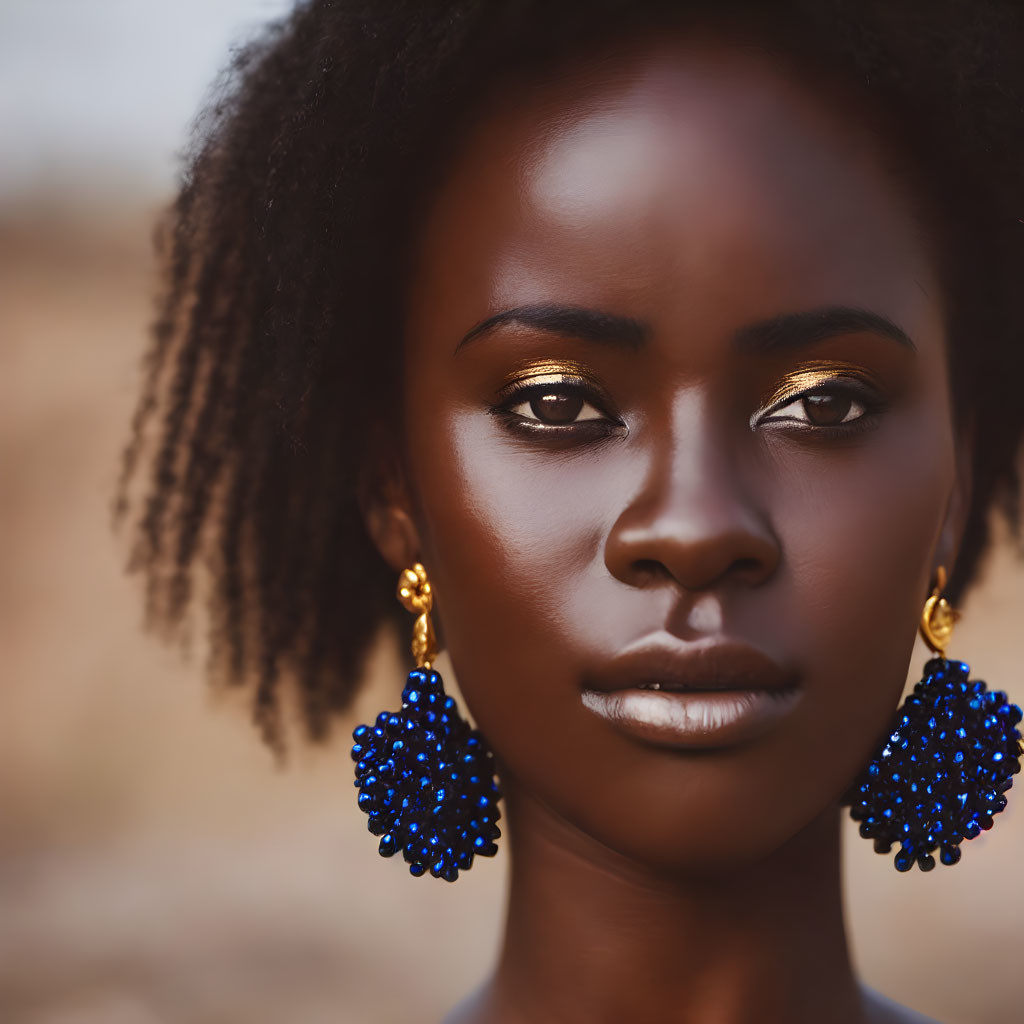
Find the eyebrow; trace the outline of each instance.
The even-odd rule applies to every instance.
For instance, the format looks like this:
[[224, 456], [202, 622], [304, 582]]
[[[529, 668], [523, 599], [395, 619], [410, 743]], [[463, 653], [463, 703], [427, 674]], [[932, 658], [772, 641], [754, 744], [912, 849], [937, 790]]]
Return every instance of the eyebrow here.
[[907, 333], [890, 318], [866, 309], [843, 306], [830, 306], [817, 309], [783, 314], [741, 328], [733, 335], [733, 346], [742, 351], [772, 352], [807, 346], [830, 337], [845, 334], [871, 332], [887, 337], [915, 352], [916, 345]]
[[634, 318], [582, 307], [553, 304], [535, 304], [521, 306], [502, 311], [478, 323], [458, 343], [455, 352], [474, 339], [502, 325], [516, 324], [564, 336], [636, 350], [644, 345], [650, 334], [650, 327]]
[[[907, 333], [888, 317], [862, 308], [842, 306], [829, 306], [816, 309], [782, 314], [740, 328], [732, 335], [732, 345], [740, 351], [767, 353], [804, 347], [834, 336], [853, 333], [872, 332], [889, 338], [915, 352], [916, 345]], [[583, 307], [552, 304], [535, 304], [511, 308], [492, 315], [474, 326], [459, 342], [455, 349], [456, 354], [466, 344], [498, 327], [508, 324], [516, 324], [563, 336], [635, 350], [642, 348], [652, 334], [650, 325], [634, 318]]]

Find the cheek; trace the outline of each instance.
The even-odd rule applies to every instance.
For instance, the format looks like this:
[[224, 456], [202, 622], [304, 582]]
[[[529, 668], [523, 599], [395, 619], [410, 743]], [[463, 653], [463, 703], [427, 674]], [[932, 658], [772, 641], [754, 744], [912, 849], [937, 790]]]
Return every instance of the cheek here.
[[835, 647], [845, 637], [853, 648], [874, 646], [896, 633], [904, 643], [909, 639], [897, 624], [913, 623], [926, 595], [933, 551], [939, 536], [954, 478], [953, 445], [947, 431], [932, 431], [926, 423], [907, 423], [907, 430], [892, 422], [884, 443], [873, 442], [869, 451], [844, 453], [816, 473], [779, 475], [792, 486], [775, 500], [775, 519], [799, 605], [817, 629], [808, 630], [807, 643], [812, 646], [814, 634], [826, 637], [834, 659], [845, 649]]
[[[603, 516], [594, 473], [576, 472], [571, 455], [530, 450], [507, 435], [495, 420], [476, 409], [455, 413], [445, 422], [436, 422], [433, 434], [422, 434], [412, 442], [421, 455], [418, 463], [431, 469], [418, 483], [427, 552], [434, 561], [438, 612], [453, 651], [468, 668], [486, 641], [493, 641], [493, 654], [544, 642], [542, 634], [568, 625], [562, 617], [568, 596], [600, 550]], [[601, 489], [607, 502], [608, 480]]]
[[799, 465], [779, 477], [781, 488], [775, 499], [775, 520], [784, 549], [785, 592], [795, 648], [800, 651], [808, 671], [808, 691], [799, 726], [808, 759], [834, 788], [844, 786], [850, 773], [859, 768], [887, 727], [904, 685], [918, 622], [931, 579], [933, 557], [954, 480], [953, 442], [946, 409], [936, 400], [934, 407], [890, 415], [883, 442], [869, 441], [863, 450], [851, 449], [814, 474], [797, 472]]
[[[606, 508], [623, 490], [577, 456], [532, 450], [508, 435], [496, 420], [474, 409], [433, 421], [431, 431], [410, 439], [413, 450], [420, 453], [417, 465], [425, 562], [434, 584], [437, 614], [462, 693], [473, 718], [494, 749], [506, 785], [514, 775], [533, 793], [545, 793], [569, 820], [590, 819], [586, 794], [603, 787], [598, 777], [605, 749], [593, 743], [593, 728], [580, 702], [578, 686], [581, 655], [601, 632], [594, 618], [578, 614], [585, 595], [603, 594], [595, 569], [607, 579], [600, 558]], [[595, 810], [592, 825], [599, 829], [607, 808]]]

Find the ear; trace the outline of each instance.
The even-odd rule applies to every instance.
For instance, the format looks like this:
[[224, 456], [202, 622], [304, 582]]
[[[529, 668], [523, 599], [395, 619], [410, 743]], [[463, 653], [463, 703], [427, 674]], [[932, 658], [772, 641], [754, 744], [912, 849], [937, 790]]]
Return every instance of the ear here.
[[395, 572], [399, 573], [421, 559], [421, 546], [419, 532], [415, 524], [407, 477], [395, 444], [378, 433], [370, 440], [360, 470], [357, 483], [358, 502], [366, 529], [379, 553]]
[[974, 420], [972, 415], [957, 437], [955, 452], [956, 470], [954, 485], [949, 497], [945, 516], [935, 554], [935, 563], [932, 568], [932, 581], [939, 565], [946, 566], [947, 576], [951, 576], [960, 551], [973, 491], [973, 459], [975, 428]]

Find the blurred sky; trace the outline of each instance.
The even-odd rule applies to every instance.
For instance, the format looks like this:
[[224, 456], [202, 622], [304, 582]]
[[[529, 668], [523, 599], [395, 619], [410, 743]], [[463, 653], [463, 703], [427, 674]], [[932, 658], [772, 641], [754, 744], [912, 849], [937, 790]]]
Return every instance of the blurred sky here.
[[0, 0], [0, 203], [8, 204], [27, 195], [88, 199], [140, 198], [167, 193], [177, 171], [176, 153], [184, 146], [189, 122], [232, 45], [291, 7], [293, 0]]

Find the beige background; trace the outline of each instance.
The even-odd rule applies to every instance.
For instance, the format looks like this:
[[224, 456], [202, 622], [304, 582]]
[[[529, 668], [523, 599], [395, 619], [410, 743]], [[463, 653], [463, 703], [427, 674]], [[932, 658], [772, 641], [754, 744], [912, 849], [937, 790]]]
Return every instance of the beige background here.
[[[132, 190], [78, 187], [73, 154], [52, 156], [48, 175], [28, 174], [18, 188], [0, 188], [0, 1021], [16, 1024], [333, 1024], [433, 1020], [481, 976], [493, 955], [501, 918], [506, 857], [480, 862], [455, 885], [409, 877], [400, 865], [380, 859], [355, 802], [346, 733], [357, 720], [396, 703], [406, 667], [383, 655], [351, 721], [340, 725], [332, 748], [296, 749], [287, 770], [278, 770], [255, 736], [237, 693], [215, 696], [203, 685], [201, 644], [187, 656], [141, 634], [138, 582], [123, 575], [124, 545], [110, 530], [109, 505], [137, 381], [153, 284], [148, 232], [170, 174], [136, 174]], [[958, 867], [900, 875], [846, 824], [845, 866], [851, 939], [861, 974], [881, 990], [950, 1024], [1008, 1024], [1024, 1019], [1021, 901], [1024, 896], [1024, 799], [1017, 787], [993, 830], [969, 844]], [[952, 653], [971, 662], [975, 674], [1024, 702], [1019, 643], [1024, 597], [1022, 565], [999, 550], [965, 609]], [[911, 684], [927, 655], [921, 645], [913, 656]], [[195, 80], [205, 80], [210, 69], [199, 61]]]

